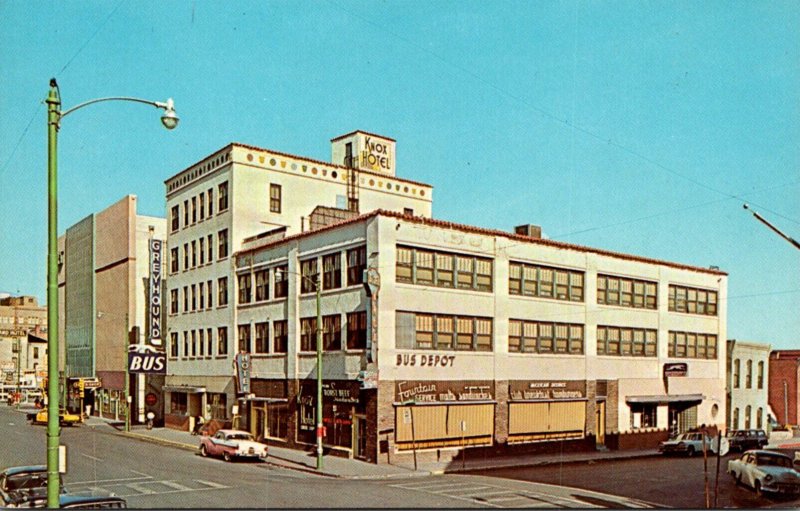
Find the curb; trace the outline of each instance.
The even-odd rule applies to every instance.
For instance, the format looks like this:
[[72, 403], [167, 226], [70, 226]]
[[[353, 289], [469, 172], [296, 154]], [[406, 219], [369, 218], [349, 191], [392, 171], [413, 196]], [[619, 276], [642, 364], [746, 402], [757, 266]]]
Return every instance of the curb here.
[[189, 451], [196, 451], [198, 447], [180, 442], [163, 439], [161, 439], [145, 435], [141, 435], [136, 433], [124, 432], [117, 432], [112, 434], [123, 436], [138, 440], [144, 442], [154, 443], [178, 448]]

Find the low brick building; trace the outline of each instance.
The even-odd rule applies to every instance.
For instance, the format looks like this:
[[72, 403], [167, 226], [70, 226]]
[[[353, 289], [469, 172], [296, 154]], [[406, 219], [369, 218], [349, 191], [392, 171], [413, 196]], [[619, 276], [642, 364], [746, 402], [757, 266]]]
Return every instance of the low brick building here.
[[798, 392], [800, 388], [800, 350], [775, 350], [770, 353], [769, 364], [769, 404], [775, 414], [778, 423], [795, 425], [799, 424], [798, 417], [800, 417], [800, 404], [798, 400]]

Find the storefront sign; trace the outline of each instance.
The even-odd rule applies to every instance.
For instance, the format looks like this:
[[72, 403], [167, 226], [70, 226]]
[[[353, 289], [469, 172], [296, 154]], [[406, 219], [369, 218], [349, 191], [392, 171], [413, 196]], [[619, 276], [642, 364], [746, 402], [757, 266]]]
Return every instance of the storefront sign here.
[[455, 355], [443, 354], [423, 354], [419, 353], [405, 354], [398, 353], [396, 359], [396, 366], [408, 366], [452, 368], [454, 365]]
[[25, 335], [26, 334], [25, 330], [13, 329], [0, 329], [0, 337], [21, 337]]
[[84, 379], [83, 382], [83, 386], [85, 389], [100, 388], [101, 386], [101, 381], [98, 379]]
[[397, 381], [395, 388], [395, 401], [400, 402], [457, 402], [494, 400], [494, 382], [490, 381]]
[[250, 394], [250, 388], [251, 372], [250, 353], [237, 353], [234, 362], [236, 370], [238, 394]]
[[361, 389], [377, 389], [378, 383], [378, 373], [375, 371], [360, 371], [357, 379], [361, 382]]
[[150, 317], [149, 342], [154, 346], [162, 346], [161, 319], [161, 279], [162, 257], [162, 247], [163, 241], [156, 239], [150, 239], [150, 281], [149, 306], [148, 308]]
[[688, 370], [688, 363], [665, 363], [663, 370], [664, 377], [686, 377]]
[[378, 332], [378, 294], [380, 287], [380, 276], [376, 268], [370, 268], [364, 271], [364, 285], [370, 304], [367, 310], [367, 324], [366, 355], [368, 363], [372, 363], [377, 359], [376, 355]]
[[586, 381], [511, 381], [509, 384], [509, 396], [510, 400], [546, 400], [569, 399], [582, 399], [586, 397]]
[[130, 345], [128, 355], [128, 362], [129, 372], [135, 374], [166, 374], [166, 356], [165, 352], [144, 344]]
[[365, 135], [363, 141], [363, 145], [360, 156], [360, 168], [386, 173], [392, 173], [394, 163], [393, 150], [393, 145], [390, 141], [369, 135]]

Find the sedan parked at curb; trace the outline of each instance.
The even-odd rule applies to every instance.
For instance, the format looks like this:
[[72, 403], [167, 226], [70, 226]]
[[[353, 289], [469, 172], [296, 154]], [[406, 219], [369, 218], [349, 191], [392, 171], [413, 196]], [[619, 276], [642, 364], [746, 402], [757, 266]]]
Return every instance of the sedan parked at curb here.
[[220, 429], [212, 436], [203, 436], [199, 447], [201, 456], [222, 456], [226, 461], [230, 461], [235, 458], [266, 459], [268, 454], [268, 446], [255, 440], [251, 434], [245, 431], [228, 429]]
[[753, 449], [761, 449], [768, 444], [768, 439], [764, 430], [758, 429], [745, 429], [732, 431], [728, 439], [731, 450], [737, 450], [740, 452], [744, 452]]
[[737, 484], [744, 484], [753, 488], [759, 496], [766, 493], [777, 494], [796, 495], [800, 494], [800, 473], [794, 469], [792, 459], [788, 456], [774, 451], [758, 450], [751, 450], [744, 453], [740, 458], [729, 461], [727, 472], [733, 477]]
[[665, 454], [684, 454], [690, 457], [696, 454], [702, 454], [703, 450], [704, 436], [705, 438], [705, 451], [716, 453], [716, 441], [710, 437], [701, 433], [694, 432], [679, 434], [676, 438], [660, 442], [658, 448], [659, 452]]

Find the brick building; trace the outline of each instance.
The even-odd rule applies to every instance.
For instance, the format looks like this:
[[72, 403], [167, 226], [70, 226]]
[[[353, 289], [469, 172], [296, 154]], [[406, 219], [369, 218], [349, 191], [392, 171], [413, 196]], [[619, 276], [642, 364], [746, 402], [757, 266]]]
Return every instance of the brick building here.
[[776, 420], [781, 424], [790, 424], [795, 425], [799, 424], [798, 417], [800, 417], [800, 404], [798, 400], [798, 392], [800, 388], [800, 350], [775, 350], [770, 353], [769, 364], [769, 404], [776, 416]]

